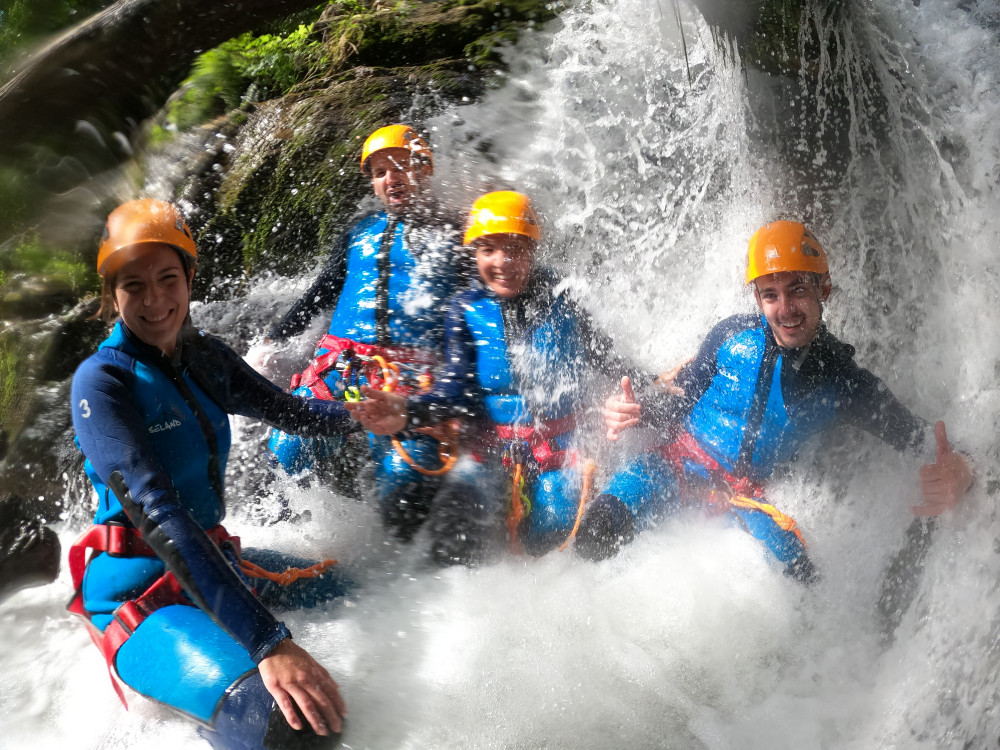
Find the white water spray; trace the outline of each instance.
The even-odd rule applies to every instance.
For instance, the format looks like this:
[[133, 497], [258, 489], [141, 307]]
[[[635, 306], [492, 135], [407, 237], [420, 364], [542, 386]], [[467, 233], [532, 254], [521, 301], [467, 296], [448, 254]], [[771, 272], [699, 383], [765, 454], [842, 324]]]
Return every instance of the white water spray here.
[[[1000, 627], [1000, 526], [987, 490], [989, 465], [996, 460], [998, 279], [1000, 151], [1000, 7], [983, 1], [968, 10], [947, 0], [854, 0], [839, 21], [805, 10], [827, 52], [815, 77], [804, 74], [791, 87], [741, 69], [732, 50], [718, 48], [694, 10], [682, 4], [691, 83], [671, 14], [640, 0], [594, 0], [563, 13], [558, 30], [537, 33], [512, 50], [508, 85], [477, 105], [450, 112], [431, 123], [442, 190], [459, 202], [486, 186], [515, 187], [531, 194], [542, 209], [550, 260], [569, 273], [596, 315], [627, 352], [651, 368], [665, 368], [692, 352], [713, 321], [751, 304], [740, 288], [745, 244], [755, 227], [775, 217], [805, 216], [830, 252], [836, 287], [826, 316], [835, 333], [859, 347], [858, 357], [920, 415], [946, 419], [952, 437], [974, 456], [982, 476], [965, 505], [940, 522], [914, 600], [888, 648], [880, 640], [876, 606], [882, 572], [901, 543], [917, 491], [916, 462], [852, 431], [839, 432], [777, 479], [771, 500], [798, 519], [824, 578], [808, 590], [782, 576], [747, 535], [686, 517], [643, 535], [619, 557], [595, 566], [558, 553], [537, 561], [514, 559], [476, 571], [431, 569], [414, 548], [385, 543], [371, 508], [317, 488], [293, 496], [292, 509], [312, 516], [298, 525], [261, 526], [233, 497], [230, 528], [249, 543], [309, 555], [336, 555], [361, 584], [350, 601], [323, 611], [285, 615], [295, 637], [332, 670], [349, 702], [349, 748], [994, 748], [1000, 733], [998, 682]], [[61, 607], [70, 594], [66, 572], [55, 585], [23, 592], [0, 608], [0, 629], [7, 647], [0, 661], [0, 747], [162, 748], [195, 745], [195, 731], [168, 711], [137, 698], [127, 714], [117, 705], [99, 654]], [[239, 322], [259, 330], [296, 295], [284, 284], [261, 282], [238, 308], [218, 302], [195, 310], [200, 325], [211, 330]], [[274, 374], [286, 376], [318, 337], [311, 329], [282, 352]], [[790, 161], [783, 141], [806, 148], [836, 130], [838, 147]], [[795, 116], [783, 125], [760, 118], [766, 103]], [[819, 95], [775, 103], [773, 96], [812, 86]], [[243, 449], [255, 450], [254, 426], [238, 424]]]

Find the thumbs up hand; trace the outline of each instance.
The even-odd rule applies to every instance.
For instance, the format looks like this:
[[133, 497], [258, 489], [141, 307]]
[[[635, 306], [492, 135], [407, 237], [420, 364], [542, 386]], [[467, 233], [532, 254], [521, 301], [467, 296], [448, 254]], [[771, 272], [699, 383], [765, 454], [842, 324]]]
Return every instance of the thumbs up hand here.
[[622, 394], [609, 397], [605, 403], [603, 413], [607, 430], [606, 437], [609, 441], [616, 441], [622, 431], [638, 424], [641, 411], [641, 407], [635, 400], [630, 378], [626, 376], [621, 379]]
[[923, 504], [911, 508], [916, 516], [936, 516], [956, 506], [973, 482], [972, 473], [964, 456], [954, 451], [948, 439], [944, 422], [939, 420], [935, 425], [934, 431], [937, 449], [935, 462], [921, 467], [920, 472], [921, 491], [923, 498]]

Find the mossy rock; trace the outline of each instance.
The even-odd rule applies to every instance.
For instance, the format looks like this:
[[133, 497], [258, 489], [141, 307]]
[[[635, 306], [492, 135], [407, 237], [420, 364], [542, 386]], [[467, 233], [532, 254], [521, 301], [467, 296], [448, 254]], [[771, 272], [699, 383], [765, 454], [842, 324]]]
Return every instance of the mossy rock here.
[[[203, 168], [187, 182], [181, 197], [200, 207], [190, 221], [202, 252], [194, 295], [203, 298], [222, 298], [238, 293], [243, 280], [265, 269], [286, 273], [300, 271], [337, 238], [370, 188], [359, 169], [358, 158], [363, 141], [376, 127], [407, 117], [413, 120], [413, 102], [419, 93], [435, 92], [432, 107], [482, 94], [481, 78], [470, 75], [464, 63], [441, 63], [415, 68], [393, 69], [356, 69], [341, 76], [324, 89], [306, 94], [295, 94], [255, 106], [240, 127], [213, 127], [211, 139], [219, 145], [206, 156]], [[436, 113], [436, 109], [415, 115], [420, 119]], [[215, 137], [217, 132], [230, 133], [228, 138]]]
[[513, 42], [526, 27], [552, 19], [563, 3], [534, 0], [498, 0], [419, 2], [400, 2], [393, 8], [352, 15], [328, 24], [326, 33], [332, 59], [337, 66], [382, 66], [421, 65], [434, 60], [472, 58], [477, 65], [499, 64], [499, 58], [495, 51], [498, 44]]
[[93, 318], [99, 305], [98, 297], [89, 297], [78, 304], [69, 312], [60, 316], [51, 316], [43, 320], [30, 320], [10, 325], [0, 333], [0, 422], [3, 426], [4, 439], [16, 447], [23, 427], [31, 421], [36, 412], [40, 386], [47, 386], [68, 379], [82, 360], [94, 351], [107, 332], [106, 326]]

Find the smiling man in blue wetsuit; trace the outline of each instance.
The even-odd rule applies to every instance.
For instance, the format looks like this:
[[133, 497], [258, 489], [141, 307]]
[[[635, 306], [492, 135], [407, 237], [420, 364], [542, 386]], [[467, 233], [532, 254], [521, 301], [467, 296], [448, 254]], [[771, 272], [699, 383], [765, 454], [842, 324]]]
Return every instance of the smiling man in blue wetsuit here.
[[[319, 342], [312, 364], [291, 382], [295, 394], [331, 399], [342, 398], [349, 380], [360, 377], [360, 382], [381, 378], [383, 367], [372, 367], [372, 362], [387, 362], [396, 380], [416, 386], [440, 359], [445, 301], [454, 290], [457, 280], [455, 247], [460, 239], [456, 228], [439, 216], [426, 188], [433, 171], [433, 156], [425, 141], [410, 126], [399, 124], [376, 129], [364, 143], [360, 164], [383, 208], [359, 220], [341, 236], [311, 288], [270, 331], [270, 338], [280, 340], [301, 332], [318, 313], [333, 310], [327, 334]], [[428, 435], [409, 433], [401, 441], [403, 452], [395, 450], [388, 438], [371, 435], [369, 441], [383, 521], [402, 541], [410, 539], [424, 519], [439, 483], [434, 473], [441, 467], [438, 442]], [[292, 474], [336, 459], [343, 441], [305, 439], [274, 430], [269, 446], [283, 468]]]
[[[633, 396], [630, 382], [623, 380], [623, 395], [610, 398], [604, 408], [609, 439], [616, 440], [621, 431], [640, 424], [669, 430], [673, 441], [659, 450], [660, 467], [655, 481], [639, 491], [599, 497], [587, 512], [603, 525], [607, 556], [632, 536], [632, 516], [646, 503], [666, 501], [668, 505], [703, 502], [730, 516], [734, 522], [762, 541], [792, 575], [808, 580], [815, 574], [795, 522], [765, 501], [765, 485], [777, 463], [790, 459], [806, 439], [838, 421], [854, 424], [902, 451], [920, 452], [931, 427], [904, 407], [878, 378], [853, 362], [854, 348], [837, 340], [822, 323], [822, 309], [832, 290], [826, 254], [814, 236], [800, 222], [778, 221], [761, 228], [749, 242], [746, 284], [751, 284], [761, 314], [736, 315], [719, 323], [706, 338], [696, 357], [679, 371], [671, 396], [653, 390]], [[920, 468], [923, 504], [912, 508], [916, 515], [933, 517], [956, 505], [973, 481], [966, 458], [952, 449], [942, 421], [932, 429], [937, 445], [936, 461]]]
[[[479, 279], [450, 299], [445, 334], [445, 362], [429, 392], [405, 396], [366, 388], [367, 399], [347, 407], [371, 431], [388, 435], [408, 427], [434, 425], [453, 418], [464, 419], [463, 447], [468, 459], [444, 479], [431, 526], [433, 556], [440, 563], [473, 562], [487, 555], [504, 536], [503, 503], [511, 498], [507, 528], [512, 547], [538, 556], [568, 542], [575, 532], [575, 551], [588, 558], [593, 541], [587, 524], [576, 525], [588, 483], [586, 462], [577, 454], [578, 424], [591, 400], [590, 386], [595, 375], [602, 374], [614, 383], [623, 376], [652, 379], [616, 353], [610, 340], [597, 331], [589, 315], [568, 294], [553, 271], [536, 262], [541, 231], [528, 196], [512, 191], [494, 191], [478, 198], [471, 209], [463, 239], [475, 258]], [[615, 474], [609, 481], [609, 491], [626, 491], [644, 478], [640, 467], [626, 475]], [[508, 474], [513, 487], [507, 491]]]

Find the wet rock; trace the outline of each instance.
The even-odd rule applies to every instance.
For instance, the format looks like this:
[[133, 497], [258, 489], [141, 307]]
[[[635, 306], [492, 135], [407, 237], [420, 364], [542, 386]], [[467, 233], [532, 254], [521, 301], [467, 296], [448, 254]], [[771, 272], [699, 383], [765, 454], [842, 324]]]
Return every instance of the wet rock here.
[[8, 493], [0, 496], [0, 602], [19, 590], [52, 582], [58, 576], [61, 553], [60, 542], [55, 532], [44, 525], [38, 516], [38, 506], [16, 495]]
[[7, 285], [7, 289], [0, 297], [0, 319], [11, 321], [38, 318], [63, 312], [78, 300], [78, 292], [71, 283], [63, 279], [51, 279], [43, 277], [23, 277]]
[[69, 484], [81, 473], [82, 461], [73, 443], [69, 394], [72, 374], [83, 359], [94, 351], [106, 332], [104, 324], [91, 319], [99, 302], [92, 298], [82, 302], [66, 315], [38, 321], [27, 321], [4, 331], [0, 343], [6, 342], [7, 351], [21, 352], [24, 356], [9, 367], [14, 374], [17, 391], [5, 397], [2, 417], [4, 433], [0, 440], [6, 447], [0, 455], [0, 485], [8, 492], [32, 499], [37, 516], [52, 520], [60, 515]]

